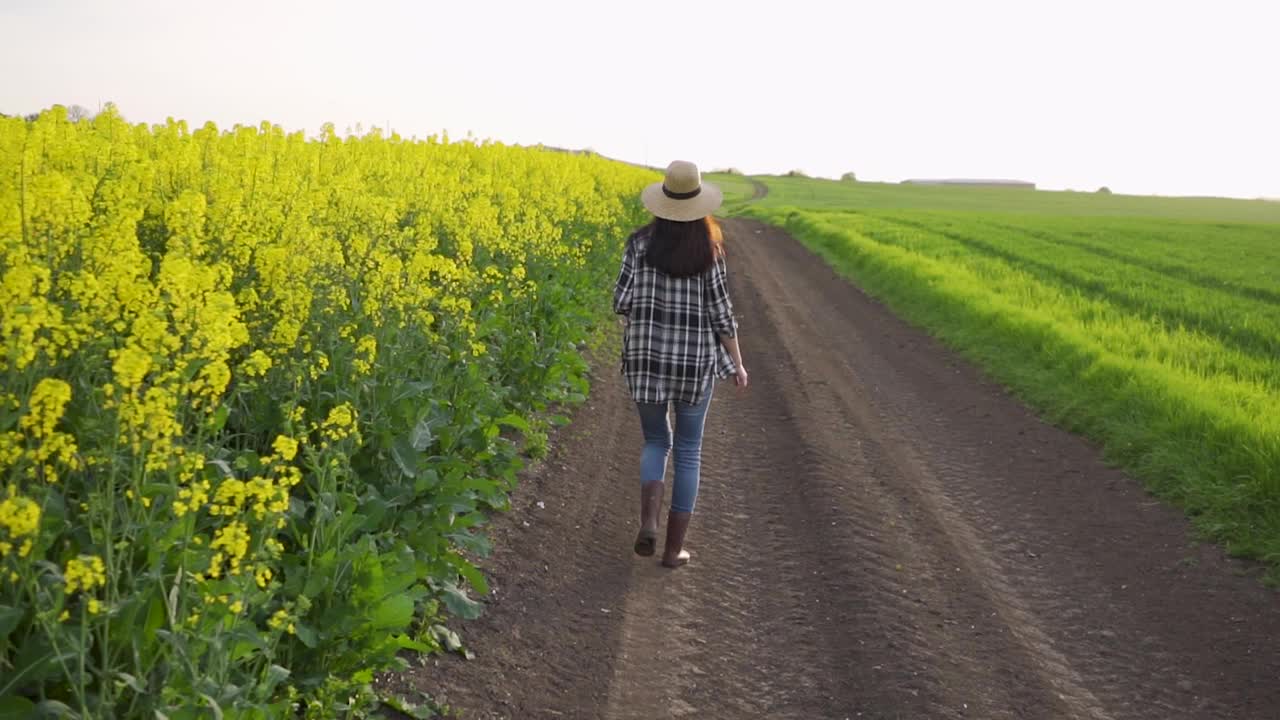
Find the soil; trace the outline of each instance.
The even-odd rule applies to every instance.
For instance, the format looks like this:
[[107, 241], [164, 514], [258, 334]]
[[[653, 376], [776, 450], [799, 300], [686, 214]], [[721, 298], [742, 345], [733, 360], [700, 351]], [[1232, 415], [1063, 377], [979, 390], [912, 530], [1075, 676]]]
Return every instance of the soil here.
[[475, 659], [435, 657], [388, 681], [403, 691], [424, 690], [469, 718], [1280, 718], [1280, 595], [1260, 583], [1257, 566], [1227, 558], [1218, 547], [1197, 543], [1183, 514], [1148, 495], [1139, 482], [1105, 464], [1097, 447], [1047, 423], [926, 334], [903, 323], [780, 230], [748, 220], [724, 221], [733, 293], [751, 385], [744, 394], [720, 384], [707, 422], [700, 496], [686, 544], [693, 563], [673, 571], [630, 551], [638, 523], [640, 426], [612, 357], [598, 363], [590, 399], [556, 437], [549, 458], [526, 472], [508, 513], [493, 520], [497, 550], [483, 565], [494, 586], [485, 615], [459, 628]]

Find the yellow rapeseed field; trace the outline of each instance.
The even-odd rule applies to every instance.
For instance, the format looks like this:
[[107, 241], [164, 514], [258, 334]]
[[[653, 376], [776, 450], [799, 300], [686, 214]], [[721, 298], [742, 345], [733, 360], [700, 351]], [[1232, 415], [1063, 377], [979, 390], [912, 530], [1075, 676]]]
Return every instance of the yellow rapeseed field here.
[[577, 398], [584, 389], [578, 347], [594, 325], [596, 303], [626, 229], [641, 220], [634, 198], [651, 173], [595, 157], [435, 138], [417, 141], [376, 133], [343, 139], [327, 128], [315, 139], [271, 125], [232, 128], [129, 124], [113, 108], [77, 123], [56, 107], [34, 121], [0, 117], [0, 556], [0, 709], [23, 711], [40, 704], [73, 717], [204, 717], [216, 707], [223, 718], [355, 715], [374, 701], [369, 681], [403, 649], [457, 648], [457, 637], [441, 624], [447, 610], [467, 617], [478, 608], [466, 589], [486, 590], [469, 558], [486, 551], [482, 510], [502, 507], [519, 461], [517, 448], [499, 432], [505, 424], [536, 438], [546, 404]]

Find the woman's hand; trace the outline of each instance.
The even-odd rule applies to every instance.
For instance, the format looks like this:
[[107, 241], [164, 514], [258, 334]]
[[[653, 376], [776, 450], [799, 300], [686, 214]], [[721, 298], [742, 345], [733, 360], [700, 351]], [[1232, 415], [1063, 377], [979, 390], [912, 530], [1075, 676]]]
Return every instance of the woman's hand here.
[[716, 335], [720, 342], [729, 353], [736, 367], [735, 383], [738, 387], [739, 392], [745, 391], [749, 382], [748, 374], [745, 368], [739, 343], [737, 336], [730, 336]]

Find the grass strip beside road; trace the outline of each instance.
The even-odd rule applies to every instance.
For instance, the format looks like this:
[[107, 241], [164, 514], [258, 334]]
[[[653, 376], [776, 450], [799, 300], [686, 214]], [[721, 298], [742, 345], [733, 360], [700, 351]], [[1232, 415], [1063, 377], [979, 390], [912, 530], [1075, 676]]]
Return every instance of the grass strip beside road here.
[[746, 214], [785, 228], [838, 271], [890, 306], [894, 312], [948, 343], [1055, 423], [1102, 443], [1108, 459], [1145, 481], [1152, 491], [1184, 508], [1205, 535], [1224, 544], [1230, 553], [1268, 562], [1272, 579], [1280, 579], [1280, 396], [1255, 382], [1167, 365], [1151, 353], [1127, 352], [1101, 340], [1087, 319], [1071, 316], [1068, 297], [1080, 292], [1057, 287], [1012, 266], [996, 281], [953, 257], [939, 257], [864, 231], [857, 215], [755, 206], [746, 208]]

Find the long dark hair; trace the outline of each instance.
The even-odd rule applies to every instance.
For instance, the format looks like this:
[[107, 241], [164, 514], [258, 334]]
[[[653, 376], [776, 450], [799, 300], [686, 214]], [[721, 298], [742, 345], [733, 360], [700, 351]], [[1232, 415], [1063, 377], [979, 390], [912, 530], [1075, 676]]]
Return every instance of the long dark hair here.
[[676, 277], [686, 277], [698, 275], [709, 269], [717, 258], [723, 255], [723, 237], [718, 223], [711, 215], [701, 219], [690, 221], [676, 221], [658, 218], [649, 226], [650, 236], [645, 261], [667, 274]]

